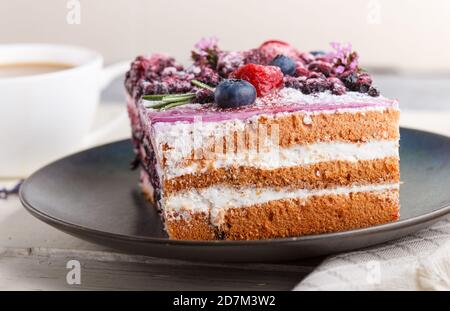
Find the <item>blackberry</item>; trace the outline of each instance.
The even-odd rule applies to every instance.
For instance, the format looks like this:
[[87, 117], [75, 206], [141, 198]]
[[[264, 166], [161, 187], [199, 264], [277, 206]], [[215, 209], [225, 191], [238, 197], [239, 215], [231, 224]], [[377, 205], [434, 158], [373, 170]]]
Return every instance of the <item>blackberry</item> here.
[[357, 74], [354, 72], [349, 72], [346, 72], [339, 77], [347, 88], [348, 89], [352, 91], [358, 91], [358, 83], [357, 85], [358, 78]]
[[202, 66], [198, 67], [195, 68], [197, 69], [194, 74], [194, 79], [195, 79], [213, 87], [217, 86], [221, 80], [221, 78], [216, 70], [214, 70], [208, 67]]
[[308, 69], [311, 71], [320, 72], [326, 76], [330, 76], [332, 69], [332, 65], [329, 63], [322, 61], [313, 61], [308, 65]]
[[377, 97], [381, 94], [380, 93], [378, 89], [374, 87], [370, 87], [370, 89], [368, 91], [368, 95], [372, 96], [373, 97]]
[[243, 65], [245, 60], [245, 56], [243, 52], [222, 52], [219, 56], [218, 62], [217, 65], [217, 70], [220, 76], [224, 78], [228, 78], [231, 73], [236, 70]]
[[138, 83], [145, 75], [146, 70], [148, 69], [150, 65], [150, 61], [149, 59], [142, 56], [138, 56], [131, 64], [129, 71], [126, 73], [125, 78], [125, 85], [126, 89], [130, 95], [132, 95], [135, 87], [136, 87]]
[[321, 72], [310, 71], [308, 77], [308, 79], [326, 79], [326, 76]]
[[302, 79], [294, 77], [289, 76], [285, 76], [284, 79], [284, 86], [288, 88], [293, 88], [299, 90], [301, 90], [304, 84], [304, 80], [306, 79]]
[[244, 53], [244, 64], [263, 64], [264, 62], [264, 58], [262, 54], [260, 53], [259, 49], [252, 49]]
[[368, 73], [364, 72], [358, 75], [357, 86], [358, 84], [358, 91], [362, 93], [366, 93], [368, 92], [370, 88], [372, 83], [372, 79], [370, 75]]
[[200, 89], [196, 91], [196, 96], [194, 102], [202, 104], [214, 102], [214, 92], [210, 90], [206, 89]]
[[333, 95], [342, 95], [346, 93], [346, 88], [342, 81], [338, 78], [334, 77], [330, 77], [326, 79], [329, 84], [329, 87]]
[[326, 79], [316, 78], [311, 78], [306, 80], [306, 86], [311, 93], [321, 92], [325, 91], [329, 88], [329, 84]]

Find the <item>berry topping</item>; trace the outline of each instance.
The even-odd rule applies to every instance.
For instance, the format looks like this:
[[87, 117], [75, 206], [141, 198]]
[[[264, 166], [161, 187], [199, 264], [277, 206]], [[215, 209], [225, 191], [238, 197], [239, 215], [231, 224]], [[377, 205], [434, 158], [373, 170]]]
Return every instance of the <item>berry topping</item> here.
[[[126, 73], [125, 84], [128, 94], [136, 99], [140, 99], [144, 96], [151, 101], [160, 101], [151, 103], [152, 108], [166, 109], [188, 103], [210, 103], [215, 99], [214, 88], [225, 79], [242, 79], [252, 84], [258, 96], [265, 96], [285, 86], [299, 90], [305, 94], [312, 94], [326, 91], [338, 96], [350, 91], [364, 93], [370, 96], [379, 96], [379, 91], [372, 86], [372, 77], [361, 69], [358, 64], [359, 58], [357, 53], [353, 51], [350, 44], [331, 43], [331, 51], [321, 51], [301, 52], [286, 42], [275, 40], [266, 41], [257, 48], [241, 51], [225, 51], [219, 48], [217, 37], [201, 39], [195, 46], [192, 52], [193, 64], [185, 68], [170, 57], [159, 54], [155, 54], [149, 57], [139, 56], [132, 62], [130, 70]], [[229, 105], [225, 103], [224, 107], [238, 106], [249, 101], [242, 101], [238, 103], [232, 101]]]
[[269, 65], [279, 67], [283, 73], [283, 74], [287, 75], [294, 76], [296, 72], [296, 63], [290, 58], [284, 55], [277, 55], [269, 64]]
[[267, 66], [252, 64], [248, 64], [241, 67], [232, 74], [232, 77], [245, 80], [251, 83], [255, 87], [258, 96], [264, 96], [270, 93], [279, 88], [283, 87], [283, 73], [279, 67], [271, 66]]
[[255, 102], [256, 98], [256, 90], [254, 86], [248, 82], [243, 80], [233, 79], [231, 80], [223, 80], [216, 88], [214, 94], [214, 99], [218, 106], [222, 108], [235, 108], [251, 104]]
[[270, 40], [261, 44], [258, 49], [262, 59], [263, 64], [268, 64], [272, 60], [278, 55], [284, 55], [289, 57], [293, 59], [298, 59], [299, 52], [293, 47], [287, 43], [282, 41], [274, 40]]

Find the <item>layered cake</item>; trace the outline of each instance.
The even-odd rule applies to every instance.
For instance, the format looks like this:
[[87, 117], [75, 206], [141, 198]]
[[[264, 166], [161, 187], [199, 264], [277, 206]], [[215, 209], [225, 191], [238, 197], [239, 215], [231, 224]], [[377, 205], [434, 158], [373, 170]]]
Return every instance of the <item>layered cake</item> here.
[[192, 53], [193, 64], [184, 67], [168, 56], [158, 54], [136, 58], [126, 76], [127, 101], [136, 156], [135, 164], [140, 170], [140, 183], [143, 193], [158, 210], [170, 238], [188, 240], [243, 240], [298, 236], [355, 229], [391, 222], [399, 219], [399, 111], [397, 101], [383, 97], [373, 85], [371, 76], [358, 66], [358, 54], [352, 50], [350, 45], [332, 44], [330, 51], [303, 52], [284, 42], [274, 40], [265, 42], [257, 48], [243, 51], [223, 51], [215, 38], [207, 38], [197, 43]]

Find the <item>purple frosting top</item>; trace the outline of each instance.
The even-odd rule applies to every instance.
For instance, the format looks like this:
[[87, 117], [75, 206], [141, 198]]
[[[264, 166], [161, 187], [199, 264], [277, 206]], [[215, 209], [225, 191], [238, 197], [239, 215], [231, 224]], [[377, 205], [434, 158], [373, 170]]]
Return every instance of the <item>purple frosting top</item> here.
[[165, 111], [160, 111], [145, 108], [146, 100], [139, 103], [145, 111], [151, 123], [164, 122], [193, 122], [199, 119], [204, 122], [217, 122], [234, 119], [243, 120], [250, 118], [256, 115], [265, 114], [271, 115], [281, 113], [288, 113], [302, 111], [309, 112], [332, 111], [347, 109], [386, 108], [398, 106], [398, 102], [381, 96], [377, 97], [373, 97], [357, 92], [348, 92], [343, 95], [334, 95], [326, 92], [310, 95], [306, 95], [294, 89], [286, 88], [279, 92], [276, 96], [262, 98], [258, 98], [255, 104], [236, 109], [223, 109], [219, 108], [213, 104], [191, 104], [173, 108]]

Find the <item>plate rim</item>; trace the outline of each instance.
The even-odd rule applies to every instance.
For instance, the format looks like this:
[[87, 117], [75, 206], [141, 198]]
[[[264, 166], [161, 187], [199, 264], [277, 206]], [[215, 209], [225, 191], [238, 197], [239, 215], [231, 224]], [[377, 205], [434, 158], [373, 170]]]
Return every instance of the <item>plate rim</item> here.
[[[172, 240], [168, 238], [163, 238], [144, 236], [135, 236], [109, 232], [95, 229], [88, 227], [72, 223], [44, 213], [27, 201], [25, 192], [34, 177], [43, 171], [48, 167], [65, 160], [70, 157], [76, 156], [91, 150], [131, 140], [129, 139], [122, 139], [90, 148], [65, 156], [42, 167], [29, 176], [24, 182], [19, 191], [19, 197], [22, 204], [29, 213], [40, 220], [48, 224], [58, 228], [67, 228], [68, 230], [98, 236], [104, 238], [125, 241], [130, 241], [142, 243], [148, 243], [172, 245], [177, 246], [221, 246], [225, 247], [232, 246], [245, 246], [271, 244], [282, 244], [305, 241], [326, 240], [353, 237], [357, 236], [360, 237], [380, 232], [387, 232], [413, 226], [422, 223], [436, 221], [440, 218], [450, 213], [450, 202], [441, 206], [435, 210], [415, 217], [379, 225], [363, 228], [354, 229], [345, 231], [308, 235], [296, 237], [275, 238], [260, 240]], [[407, 127], [400, 127], [401, 129], [431, 135], [437, 136], [450, 142], [450, 137], [440, 134]]]

